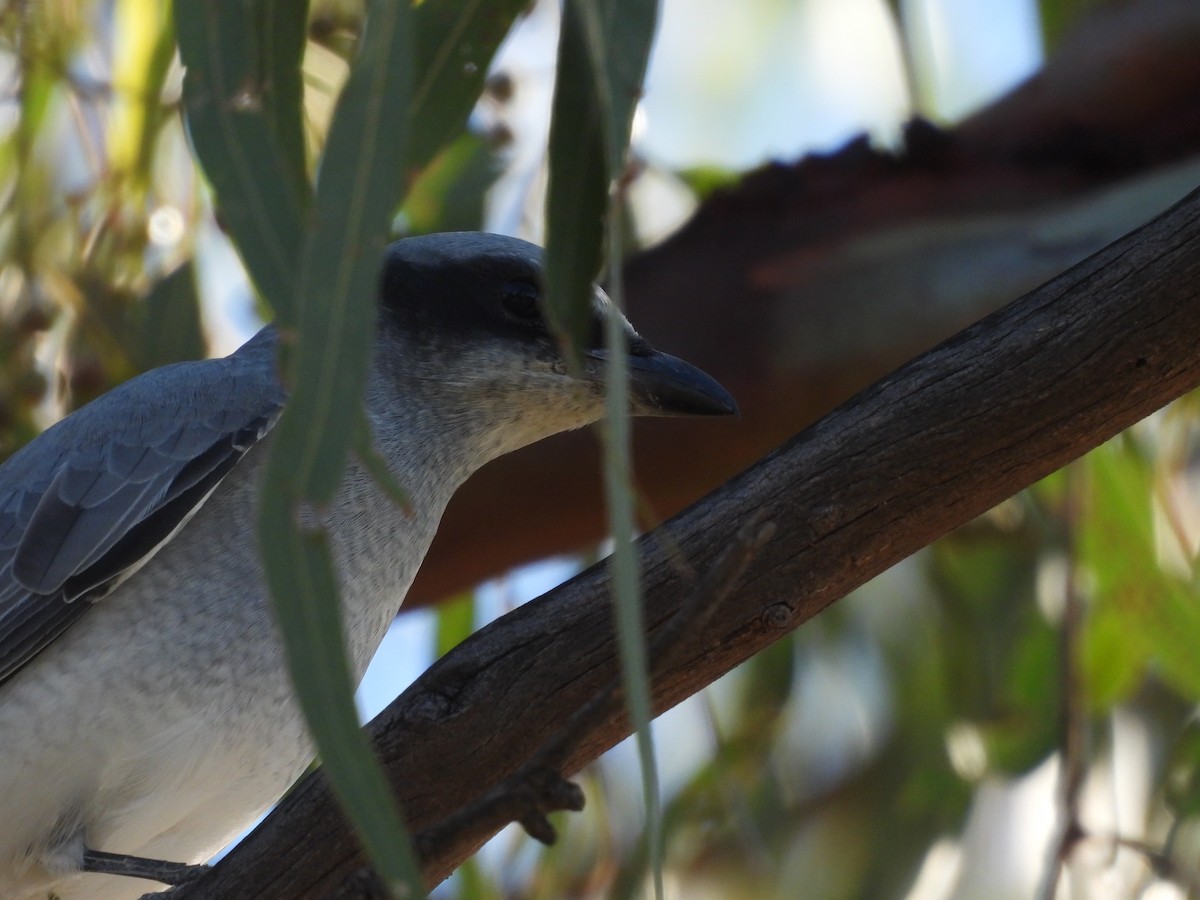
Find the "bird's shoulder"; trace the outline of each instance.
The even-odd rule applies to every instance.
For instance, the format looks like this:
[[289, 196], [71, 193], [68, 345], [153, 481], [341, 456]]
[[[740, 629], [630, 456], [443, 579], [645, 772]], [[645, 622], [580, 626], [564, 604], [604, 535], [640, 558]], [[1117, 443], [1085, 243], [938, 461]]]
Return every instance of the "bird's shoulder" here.
[[244, 454], [273, 427], [286, 397], [275, 371], [275, 335], [266, 328], [229, 357], [168, 365], [131, 379], [51, 427], [0, 466], [0, 682], [10, 675], [80, 616], [88, 604], [75, 600], [104, 592], [145, 561], [187, 519]]

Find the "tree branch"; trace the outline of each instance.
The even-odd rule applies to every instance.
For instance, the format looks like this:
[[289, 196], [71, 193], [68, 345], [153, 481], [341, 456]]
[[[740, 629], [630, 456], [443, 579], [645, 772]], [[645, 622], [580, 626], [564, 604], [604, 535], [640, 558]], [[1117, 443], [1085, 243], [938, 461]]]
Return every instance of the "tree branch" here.
[[[665, 526], [668, 542], [651, 535], [640, 541], [651, 635], [668, 621], [691, 593], [663, 548], [676, 545], [704, 572], [752, 516], [765, 514], [779, 530], [751, 562], [733, 595], [653, 682], [656, 709], [665, 710], [697, 691], [875, 575], [1200, 384], [1200, 194], [1199, 190], [1159, 218], [886, 377]], [[369, 726], [414, 831], [426, 828], [467, 804], [523, 765], [578, 710], [614, 679], [618, 664], [610, 616], [607, 569], [602, 564], [480, 631], [430, 669]], [[175, 892], [179, 898], [311, 898], [327, 896], [363, 859], [319, 773], [306, 779], [250, 837], [204, 878]], [[572, 774], [629, 733], [628, 724], [616, 710], [583, 733], [567, 755], [564, 774]], [[430, 885], [439, 882], [493, 833], [487, 827], [461, 833], [425, 870]]]

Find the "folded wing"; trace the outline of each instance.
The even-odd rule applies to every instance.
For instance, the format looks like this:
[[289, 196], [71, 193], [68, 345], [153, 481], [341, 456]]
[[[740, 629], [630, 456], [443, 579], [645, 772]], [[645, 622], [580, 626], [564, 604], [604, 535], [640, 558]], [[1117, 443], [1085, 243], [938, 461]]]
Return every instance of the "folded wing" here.
[[237, 463], [272, 427], [286, 398], [274, 372], [274, 333], [266, 328], [229, 358], [166, 366], [135, 378], [58, 423], [0, 466], [0, 683], [13, 675], [83, 615], [91, 605], [145, 563], [187, 521]]

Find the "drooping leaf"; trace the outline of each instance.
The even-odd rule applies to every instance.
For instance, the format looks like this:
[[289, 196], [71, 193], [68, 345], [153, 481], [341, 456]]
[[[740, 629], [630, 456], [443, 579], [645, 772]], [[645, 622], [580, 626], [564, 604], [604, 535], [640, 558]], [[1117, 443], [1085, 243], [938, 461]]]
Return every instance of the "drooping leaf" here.
[[327, 540], [321, 531], [302, 532], [298, 514], [301, 505], [328, 503], [341, 480], [351, 438], [362, 431], [360, 401], [369, 363], [379, 266], [392, 214], [402, 198], [406, 116], [412, 80], [411, 13], [407, 4], [378, 0], [371, 3], [359, 51], [337, 104], [318, 172], [318, 182], [302, 246], [295, 309], [279, 310], [284, 327], [298, 326], [299, 342], [283, 360], [294, 389], [278, 424], [267, 469], [260, 522], [265, 568], [283, 631], [292, 680], [332, 786], [346, 808], [374, 864], [392, 890], [419, 896], [423, 887], [408, 836], [381, 769], [357, 723], [352, 702], [353, 689], [339, 613], [337, 582]]
[[194, 262], [189, 260], [157, 282], [140, 304], [126, 307], [133, 319], [134, 338], [127, 344], [135, 355], [134, 362], [138, 370], [145, 370], [170, 363], [204, 357], [206, 350], [199, 314], [199, 305]]
[[1185, 724], [1171, 748], [1166, 767], [1164, 799], [1175, 816], [1181, 819], [1200, 815], [1200, 721], [1193, 715]]
[[570, 0], [563, 7], [549, 147], [549, 178], [547, 187], [545, 289], [546, 313], [573, 365], [579, 366], [578, 350], [587, 336], [592, 284], [600, 269], [610, 175], [606, 157], [601, 85], [585, 33], [586, 23], [581, 3]]
[[550, 139], [546, 226], [547, 237], [546, 296], [547, 314], [573, 358], [585, 335], [590, 299], [590, 284], [599, 273], [610, 190], [624, 171], [628, 141], [656, 23], [657, 3], [644, 0], [607, 0], [597, 3], [569, 0], [563, 6]]
[[361, 395], [371, 354], [362, 351], [371, 344], [380, 261], [389, 235], [391, 219], [402, 198], [406, 150], [406, 111], [412, 83], [410, 12], [405, 4], [373, 3], [360, 49], [337, 105], [319, 167], [316, 192], [299, 262], [297, 317], [281, 311], [280, 322], [298, 327], [299, 342], [286, 370], [296, 385], [280, 425], [295, 441], [287, 444], [297, 496], [322, 504], [328, 502], [341, 479], [358, 399]]
[[[260, 30], [270, 22], [284, 30], [265, 10], [290, 9], [292, 17], [306, 20], [307, 4], [275, 6], [273, 0], [234, 4], [213, 0], [177, 0], [174, 10], [181, 57], [187, 69], [183, 91], [187, 131], [192, 146], [215, 193], [217, 215], [234, 242], [257, 289], [281, 315], [287, 314], [295, 296], [295, 272], [309, 200], [306, 181], [294, 169], [295, 150], [286, 150], [275, 130], [285, 114], [279, 110], [286, 92], [271, 105], [266, 102], [259, 51], [265, 42]], [[277, 78], [283, 54], [274, 53]]]
[[[420, 890], [405, 836], [381, 774], [352, 718], [351, 686], [337, 609], [336, 581], [324, 533], [298, 531], [298, 511], [302, 503], [327, 501], [341, 479], [350, 437], [358, 435], [360, 455], [370, 467], [376, 460], [356, 422], [369, 355], [379, 261], [414, 158], [405, 147], [416, 147], [422, 163], [465, 122], [492, 55], [520, 4], [480, 13], [474, 3], [428, 0], [415, 15], [407, 4], [372, 2], [359, 50], [336, 107], [319, 165], [315, 195], [309, 190], [303, 146], [300, 65], [304, 47], [306, 8], [270, 0], [236, 5], [211, 2], [177, 4], [183, 58], [186, 66], [185, 104], [192, 143], [215, 190], [219, 215], [235, 242], [258, 289], [274, 307], [283, 338], [285, 374], [294, 391], [277, 429], [265, 484], [260, 526], [269, 582], [280, 613], [293, 681], [332, 784], [347, 807], [379, 871], [395, 886], [406, 879], [411, 892]], [[419, 97], [413, 99], [414, 59], [420, 64]], [[412, 41], [414, 18], [425, 29], [419, 42]]]
[[1024, 774], [1052, 754], [1060, 737], [1060, 644], [1058, 635], [1030, 604], [1026, 608], [1028, 614], [1005, 662], [996, 713], [982, 728], [990, 770], [1008, 774]]
[[283, 176], [293, 178], [295, 194], [307, 198], [309, 190], [304, 133], [304, 91], [302, 67], [307, 39], [307, 3], [296, 3], [289, 0], [261, 0], [254, 8], [257, 23], [254, 33], [260, 42], [259, 64], [264, 116], [284, 163]]
[[409, 498], [407, 492], [392, 473], [385, 458], [376, 445], [370, 421], [365, 410], [360, 407], [357, 411], [351, 443], [355, 456], [361, 466], [370, 473], [376, 484], [398, 507], [409, 507]]
[[[566, 0], [563, 7], [550, 138], [549, 179], [547, 200], [546, 313], [572, 366], [578, 367], [591, 307], [591, 283], [607, 248], [609, 289], [618, 308], [622, 305], [619, 258], [622, 243], [619, 175], [623, 170], [634, 108], [640, 92], [656, 21], [657, 0]], [[603, 427], [605, 491], [614, 550], [611, 564], [615, 614], [625, 702], [637, 734], [646, 816], [646, 846], [656, 897], [662, 897], [662, 824], [656, 764], [650, 730], [649, 674], [637, 558], [632, 545], [635, 528], [629, 419], [629, 371], [623, 331], [615, 317], [608, 317], [605, 339], [609, 351], [605, 421]]]
[[[424, 896], [418, 870], [412, 857], [407, 834], [397, 812], [386, 781], [364, 732], [360, 728], [351, 698], [354, 689], [346, 659], [338, 604], [329, 600], [337, 597], [337, 582], [327, 537], [322, 531], [300, 531], [294, 524], [291, 511], [285, 504], [265, 502], [259, 515], [264, 559], [273, 598], [290, 598], [279, 619], [299, 700], [306, 715], [329, 782], [348, 813], [378, 873], [398, 896], [402, 885], [408, 885], [408, 897]], [[264, 483], [264, 491], [286, 492], [286, 471], [269, 465]], [[309, 654], [301, 660], [295, 658], [296, 647]]]
[[474, 105], [481, 94], [491, 60], [519, 13], [528, 6], [527, 0], [426, 0], [415, 7], [413, 19], [415, 62], [415, 77], [409, 111], [411, 141], [408, 164], [414, 170], [422, 167], [463, 128]]

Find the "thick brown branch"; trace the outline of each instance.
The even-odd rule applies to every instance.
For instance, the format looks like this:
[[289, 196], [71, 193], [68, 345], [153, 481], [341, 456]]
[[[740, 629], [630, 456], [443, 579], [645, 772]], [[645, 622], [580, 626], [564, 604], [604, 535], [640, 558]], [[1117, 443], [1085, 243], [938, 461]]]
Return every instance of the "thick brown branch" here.
[[[652, 686], [657, 709], [673, 706], [894, 563], [1095, 446], [1200, 383], [1200, 190], [1156, 220], [888, 376], [666, 526], [671, 538], [703, 572], [748, 518], [762, 510], [779, 531], [751, 563], [738, 588]], [[615, 677], [617, 663], [607, 598], [607, 569], [601, 565], [485, 628], [434, 666], [369, 727], [414, 829], [422, 829], [464, 805], [523, 765], [569, 716]], [[261, 828], [202, 880], [178, 893], [189, 898], [304, 898], [324, 896], [363, 861], [319, 773], [303, 782]], [[653, 534], [641, 542], [651, 631], [669, 620], [690, 593]], [[568, 757], [566, 773], [574, 772], [629, 733], [623, 717], [615, 713], [583, 735]], [[426, 869], [430, 883], [438, 882], [490, 835], [483, 832], [465, 836]]]

